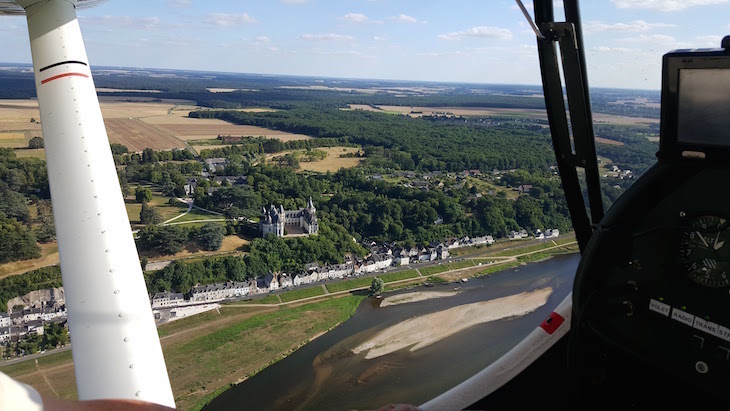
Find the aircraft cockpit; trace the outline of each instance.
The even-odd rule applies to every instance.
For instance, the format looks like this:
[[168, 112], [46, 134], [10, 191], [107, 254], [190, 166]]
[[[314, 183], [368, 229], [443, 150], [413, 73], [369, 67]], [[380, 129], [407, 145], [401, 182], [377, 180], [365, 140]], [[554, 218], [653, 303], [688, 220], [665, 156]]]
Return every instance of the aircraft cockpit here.
[[[677, 394], [702, 404], [727, 406], [730, 401], [726, 387], [730, 371], [730, 194], [724, 189], [730, 177], [730, 49], [678, 50], [667, 53], [663, 59], [661, 130], [658, 162], [641, 176], [596, 225], [577, 272], [573, 295], [573, 324], [568, 349], [569, 367], [574, 367], [584, 396], [613, 391], [622, 395], [606, 400], [624, 405], [649, 406], [673, 403]], [[729, 37], [722, 46], [730, 46]]]

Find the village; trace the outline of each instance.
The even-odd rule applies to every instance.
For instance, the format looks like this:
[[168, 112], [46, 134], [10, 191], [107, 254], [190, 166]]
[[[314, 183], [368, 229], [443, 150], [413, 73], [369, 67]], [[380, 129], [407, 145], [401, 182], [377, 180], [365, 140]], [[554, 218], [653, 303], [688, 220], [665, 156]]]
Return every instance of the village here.
[[[370, 255], [365, 258], [352, 258], [341, 264], [329, 265], [321, 265], [315, 262], [306, 265], [305, 270], [298, 273], [269, 273], [255, 280], [240, 282], [228, 282], [196, 286], [188, 294], [166, 291], [157, 293], [150, 299], [156, 320], [174, 320], [180, 313], [172, 309], [167, 317], [161, 314], [160, 309], [171, 309], [204, 304], [218, 303], [225, 300], [238, 299], [259, 294], [265, 294], [284, 289], [320, 282], [343, 279], [348, 277], [373, 275], [391, 269], [439, 260], [446, 260], [450, 258], [450, 251], [464, 247], [491, 246], [495, 241], [491, 235], [475, 237], [452, 238], [441, 242], [435, 242], [425, 246], [406, 248], [391, 244], [378, 244], [371, 242], [363, 244], [370, 249]], [[555, 238], [559, 236], [559, 229], [548, 229], [544, 232], [536, 230], [535, 239]], [[519, 232], [513, 231], [509, 235], [510, 240], [526, 239], [528, 235], [526, 229]]]

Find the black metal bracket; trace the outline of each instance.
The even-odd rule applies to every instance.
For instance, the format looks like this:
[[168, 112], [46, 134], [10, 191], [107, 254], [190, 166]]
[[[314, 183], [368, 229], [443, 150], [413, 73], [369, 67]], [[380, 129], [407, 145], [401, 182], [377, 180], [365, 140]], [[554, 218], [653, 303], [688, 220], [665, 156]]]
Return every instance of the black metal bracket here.
[[[537, 39], [546, 108], [557, 162], [573, 225], [581, 251], [585, 249], [592, 232], [591, 223], [597, 224], [603, 218], [604, 212], [601, 194], [591, 110], [579, 12], [577, 0], [564, 0], [566, 22], [554, 22], [552, 0], [536, 0], [534, 4], [536, 21], [543, 37]], [[591, 216], [589, 220], [577, 173], [577, 167], [584, 168]], [[565, 94], [563, 90], [556, 43], [560, 46], [560, 54], [565, 83]], [[565, 105], [566, 95], [570, 116], [569, 120]]]

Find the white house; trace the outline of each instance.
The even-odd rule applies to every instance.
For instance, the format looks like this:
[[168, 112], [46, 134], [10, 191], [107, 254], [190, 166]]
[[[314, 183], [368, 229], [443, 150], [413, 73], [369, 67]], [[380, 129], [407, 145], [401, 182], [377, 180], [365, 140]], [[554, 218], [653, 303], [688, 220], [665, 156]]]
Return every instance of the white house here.
[[292, 277], [284, 273], [283, 273], [281, 274], [280, 274], [278, 279], [280, 288], [284, 288], [290, 287], [294, 284], [293, 283]]
[[547, 229], [545, 232], [545, 236], [546, 238], [553, 237], [558, 237], [559, 235], [560, 234], [558, 229]]
[[540, 230], [538, 228], [535, 233], [535, 238], [538, 239], [544, 239], [545, 237], [544, 233]]
[[176, 307], [185, 303], [184, 295], [181, 293], [175, 293], [164, 291], [165, 292], [156, 293], [152, 299], [152, 308]]
[[403, 249], [399, 249], [401, 250], [396, 250], [393, 257], [393, 264], [397, 266], [400, 266], [409, 265], [409, 261], [410, 259], [409, 255], [407, 251]]
[[294, 286], [298, 286], [304, 284], [309, 284], [317, 281], [318, 277], [318, 273], [315, 271], [309, 271], [305, 273], [298, 273], [293, 275], [292, 281]]
[[439, 259], [444, 259], [448, 258], [450, 254], [448, 248], [444, 246], [439, 246], [436, 250], [436, 254]]
[[208, 285], [194, 287], [192, 293], [192, 302], [215, 301], [219, 301], [227, 298], [238, 297], [249, 294], [251, 291], [251, 284], [244, 282], [232, 282], [231, 281], [224, 283], [219, 283]]
[[39, 308], [30, 308], [32, 309], [23, 310], [23, 322], [27, 323], [32, 321], [39, 320], [43, 311]]
[[518, 232], [516, 231], [510, 231], [509, 235], [508, 233], [508, 238], [511, 239], [520, 239], [525, 238], [527, 237], [527, 233], [524, 229]]
[[275, 290], [279, 288], [279, 284], [277, 276], [272, 273], [267, 273], [264, 279], [266, 287], [267, 288], [271, 291]]
[[0, 312], [0, 328], [4, 328], [10, 326], [11, 322], [10, 317], [7, 313], [2, 312], [1, 314]]

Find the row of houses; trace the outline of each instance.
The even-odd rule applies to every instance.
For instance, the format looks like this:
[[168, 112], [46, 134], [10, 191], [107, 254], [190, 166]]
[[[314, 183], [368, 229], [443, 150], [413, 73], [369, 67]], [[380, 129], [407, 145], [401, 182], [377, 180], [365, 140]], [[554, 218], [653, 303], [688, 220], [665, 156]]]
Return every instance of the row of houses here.
[[67, 313], [65, 305], [59, 308], [55, 308], [51, 306], [47, 306], [42, 308], [30, 308], [19, 311], [15, 311], [10, 314], [4, 312], [0, 312], [0, 328], [4, 328], [12, 326], [21, 326], [38, 320], [45, 321], [50, 321], [57, 318], [65, 318]]
[[227, 282], [194, 287], [188, 296], [181, 293], [174, 293], [167, 291], [156, 293], [151, 299], [152, 309], [172, 308], [186, 305], [216, 302], [261, 293], [266, 293], [280, 289], [299, 286], [323, 281], [361, 275], [380, 271], [392, 266], [406, 266], [412, 263], [432, 261], [449, 258], [449, 251], [461, 247], [487, 245], [494, 243], [492, 236], [453, 238], [423, 246], [406, 248], [389, 245], [365, 244], [372, 250], [367, 258], [352, 258], [342, 264], [322, 265], [315, 263], [306, 264], [304, 272], [294, 273], [268, 273], [262, 278], [246, 282]]
[[[535, 233], [535, 239], [542, 239], [558, 237], [560, 233], [558, 229], [546, 229], [544, 232], [539, 229], [537, 229]], [[518, 231], [510, 231], [508, 234], [508, 238], [512, 240], [517, 239], [521, 239], [528, 238], [529, 236], [526, 230], [524, 229]]]
[[42, 335], [44, 334], [44, 328], [48, 323], [52, 323], [58, 322], [62, 323], [67, 321], [64, 315], [63, 317], [57, 317], [47, 320], [41, 319], [41, 318], [32, 320], [24, 323], [13, 324], [6, 326], [0, 326], [0, 344], [5, 344], [9, 342], [15, 342], [25, 337], [33, 334]]

